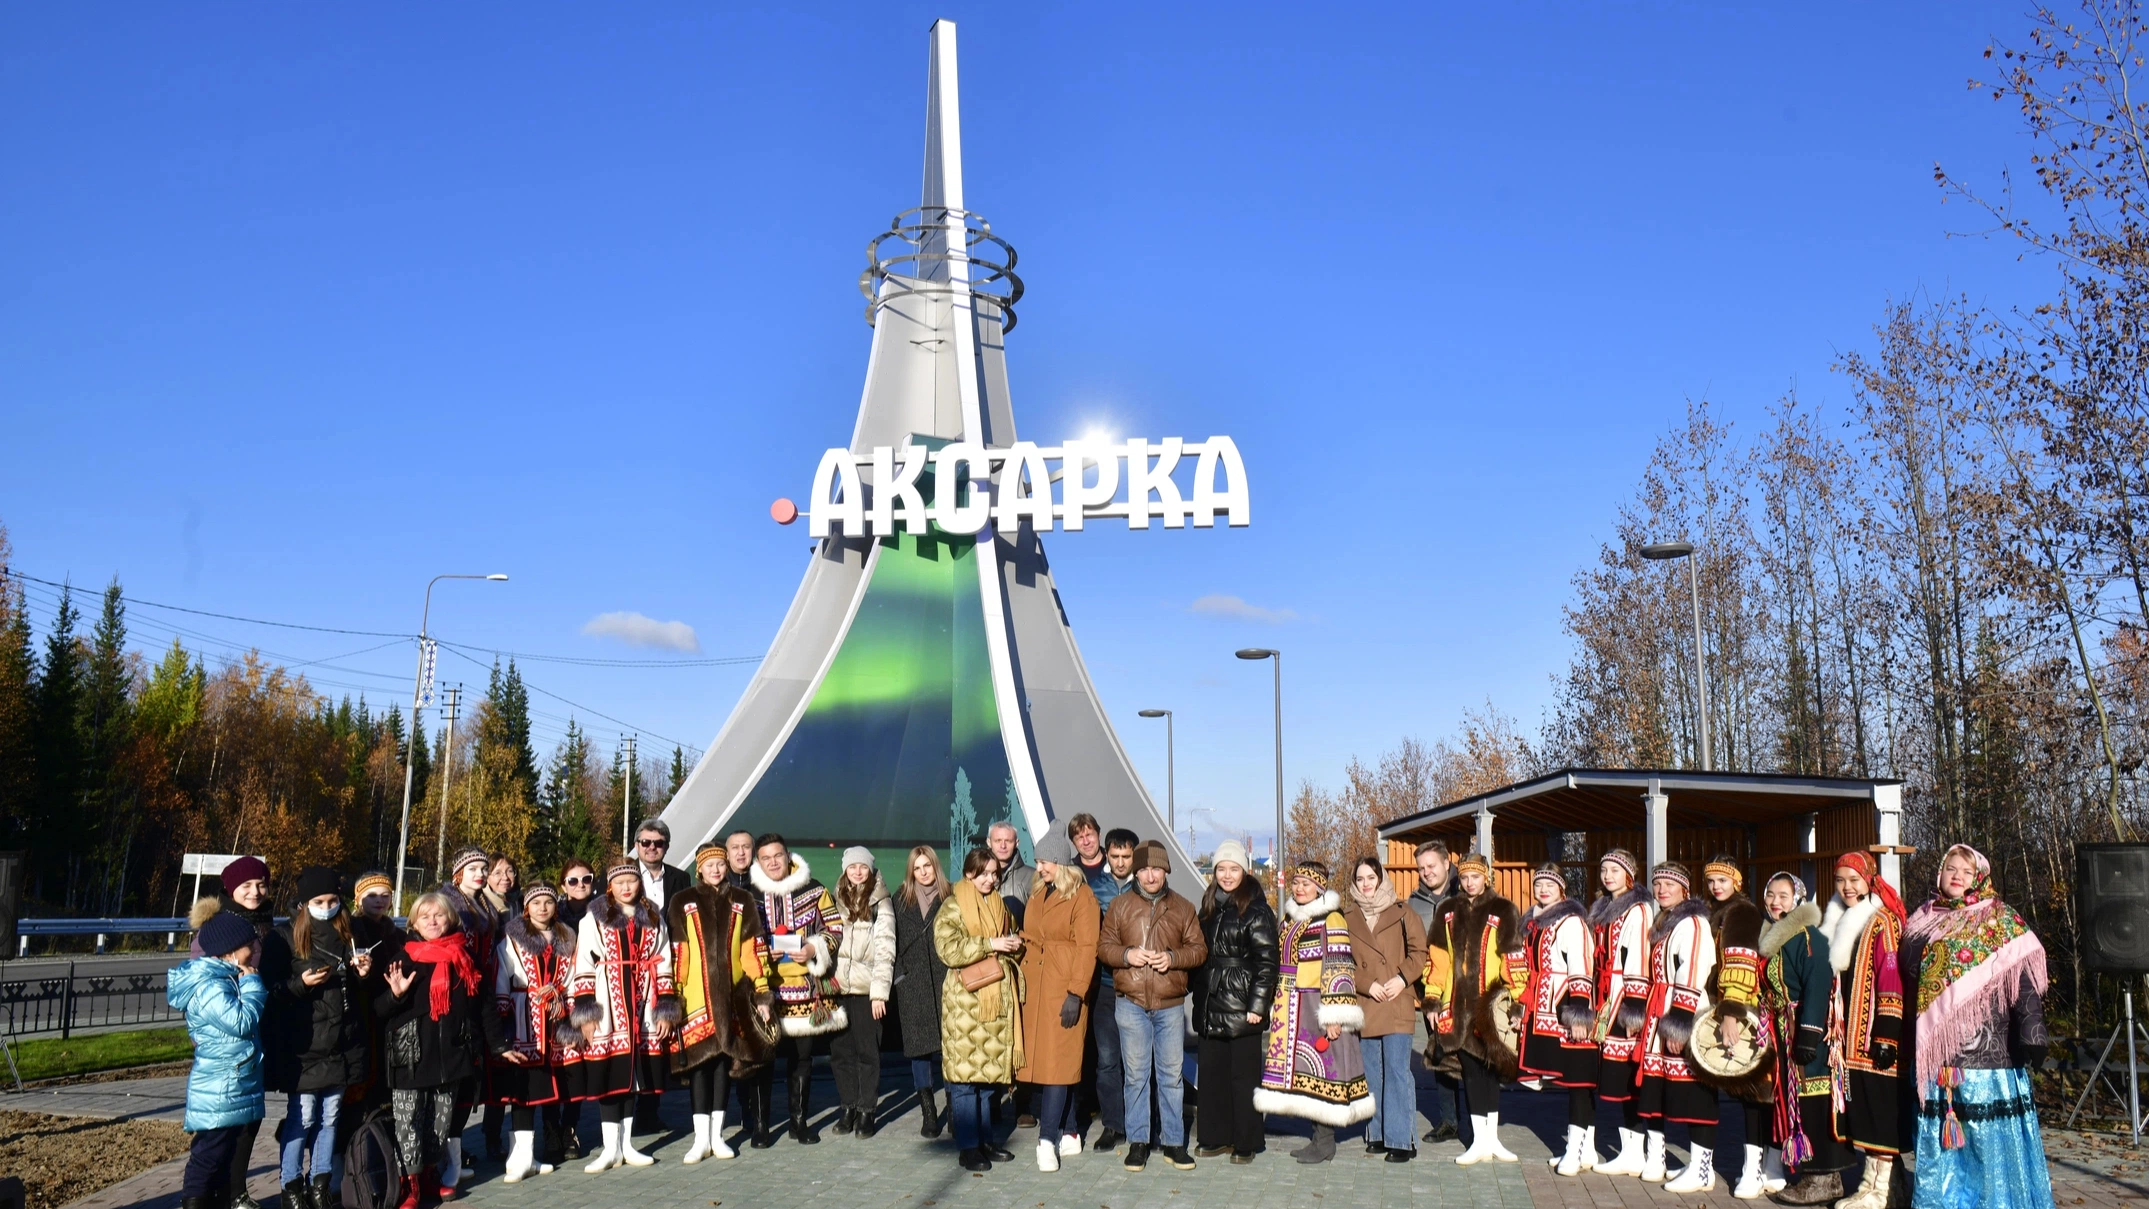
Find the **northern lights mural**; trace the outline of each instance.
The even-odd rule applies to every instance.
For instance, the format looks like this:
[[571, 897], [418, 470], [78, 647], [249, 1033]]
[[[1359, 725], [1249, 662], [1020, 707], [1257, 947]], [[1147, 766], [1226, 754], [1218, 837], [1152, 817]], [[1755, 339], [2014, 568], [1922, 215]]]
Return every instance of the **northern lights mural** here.
[[[876, 562], [862, 600], [834, 660], [790, 736], [729, 824], [755, 831], [781, 831], [799, 845], [834, 843], [893, 848], [923, 843], [942, 848], [956, 861], [993, 821], [1018, 815], [990, 675], [974, 539], [904, 534], [879, 538]], [[1027, 828], [1017, 828], [1027, 853]]]

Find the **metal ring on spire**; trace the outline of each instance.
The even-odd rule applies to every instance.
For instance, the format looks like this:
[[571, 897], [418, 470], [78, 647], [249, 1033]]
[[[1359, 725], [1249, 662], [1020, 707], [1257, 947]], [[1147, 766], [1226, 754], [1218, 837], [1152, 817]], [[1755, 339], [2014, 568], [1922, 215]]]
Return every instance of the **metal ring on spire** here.
[[[979, 314], [1001, 319], [1003, 334], [1012, 331], [1017, 321], [1014, 305], [1023, 296], [1024, 286], [1014, 269], [1018, 255], [1012, 245], [992, 232], [989, 223], [980, 216], [954, 207], [916, 207], [897, 214], [888, 230], [868, 241], [867, 267], [859, 277], [859, 290], [869, 301], [864, 313], [869, 326], [875, 323], [878, 309], [905, 296], [952, 295], [957, 289], [948, 279], [948, 263], [958, 261], [986, 272], [967, 281], [967, 291], [976, 299], [992, 304]], [[958, 253], [946, 249], [955, 221], [960, 221], [964, 248]], [[893, 239], [897, 246], [884, 252], [884, 247]], [[1004, 260], [991, 259], [995, 248]]]

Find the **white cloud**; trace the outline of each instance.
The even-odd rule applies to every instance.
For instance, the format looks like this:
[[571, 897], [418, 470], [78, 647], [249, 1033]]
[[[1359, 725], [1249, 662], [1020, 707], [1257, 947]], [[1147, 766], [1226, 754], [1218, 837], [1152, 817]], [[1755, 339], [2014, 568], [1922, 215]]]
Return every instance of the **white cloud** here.
[[1197, 599], [1188, 606], [1189, 611], [1199, 615], [1268, 624], [1282, 624], [1297, 621], [1300, 615], [1289, 609], [1272, 609], [1252, 604], [1237, 595], [1211, 594]]
[[582, 634], [616, 638], [631, 646], [654, 648], [696, 654], [702, 649], [694, 629], [683, 621], [660, 621], [632, 611], [605, 612], [593, 618], [582, 627]]

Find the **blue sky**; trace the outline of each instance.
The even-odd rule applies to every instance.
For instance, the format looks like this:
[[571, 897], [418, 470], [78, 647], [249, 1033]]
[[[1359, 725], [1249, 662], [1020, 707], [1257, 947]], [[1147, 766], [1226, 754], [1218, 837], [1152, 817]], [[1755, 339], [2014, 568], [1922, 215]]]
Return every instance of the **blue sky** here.
[[[1566, 654], [1559, 609], [1663, 430], [1704, 393], [1748, 423], [1789, 386], [1822, 404], [1848, 399], [1830, 361], [1862, 344], [1887, 298], [1954, 290], [2002, 307], [2035, 300], [2046, 272], [2005, 244], [1955, 237], [1980, 225], [1932, 184], [1934, 161], [1988, 182], [2027, 159], [2011, 110], [1965, 88], [1990, 38], [2023, 41], [2019, 6], [1402, 5], [1378, 8], [883, 4], [722, 12], [713, 6], [10, 7], [0, 15], [0, 393], [7, 437], [0, 506], [24, 572], [202, 609], [357, 630], [411, 631], [430, 574], [505, 570], [509, 585], [443, 584], [433, 629], [472, 646], [591, 658], [661, 657], [582, 630], [595, 615], [623, 610], [692, 626], [707, 657], [763, 652], [804, 568], [805, 534], [767, 521], [771, 499], [804, 496], [820, 449], [848, 440], [869, 338], [855, 284], [865, 241], [918, 197], [927, 26], [936, 15], [960, 22], [968, 202], [1017, 246], [1029, 290], [1008, 353], [1019, 429], [1043, 442], [1101, 427], [1146, 436], [1232, 434], [1247, 457], [1256, 521], [1249, 530], [1127, 532], [1110, 525], [1048, 541], [1061, 591], [1104, 702], [1160, 801], [1164, 735], [1137, 708], [1177, 710], [1179, 813], [1205, 806], [1258, 832], [1271, 809], [1268, 672], [1230, 656], [1249, 643], [1286, 651], [1286, 778], [1328, 780], [1407, 735], [1435, 739], [1488, 697], [1534, 727]], [[622, 718], [652, 747], [709, 742], [747, 682], [751, 666], [636, 668], [530, 663], [543, 747], [576, 712], [608, 746]], [[327, 691], [408, 698], [409, 648], [193, 618], [211, 656], [250, 644], [309, 661]], [[160, 647], [177, 616], [140, 608], [137, 638]], [[1210, 595], [1238, 596], [1269, 619], [1192, 611]]]

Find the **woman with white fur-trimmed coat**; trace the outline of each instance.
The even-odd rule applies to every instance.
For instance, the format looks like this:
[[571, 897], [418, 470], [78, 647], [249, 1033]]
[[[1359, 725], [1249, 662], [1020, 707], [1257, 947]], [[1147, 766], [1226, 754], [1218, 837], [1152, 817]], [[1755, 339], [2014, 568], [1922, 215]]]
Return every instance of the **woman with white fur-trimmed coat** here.
[[1328, 887], [1329, 871], [1319, 862], [1306, 862], [1290, 871], [1288, 900], [1284, 902], [1278, 940], [1279, 974], [1268, 1022], [1261, 1083], [1253, 1097], [1258, 1112], [1303, 1118], [1315, 1122], [1313, 1142], [1291, 1154], [1300, 1163], [1319, 1163], [1334, 1157], [1334, 1129], [1370, 1119], [1375, 1110], [1357, 1035], [1365, 1020], [1356, 993], [1356, 971], [1346, 919], [1340, 910], [1340, 897]]
[[567, 1080], [576, 1100], [598, 1100], [602, 1150], [583, 1170], [595, 1174], [619, 1165], [646, 1166], [655, 1161], [632, 1147], [633, 1110], [636, 1096], [661, 1092], [667, 1083], [669, 1039], [684, 1016], [673, 982], [671, 947], [662, 915], [644, 896], [641, 871], [631, 860], [608, 869], [606, 895], [595, 899], [578, 928], [571, 988], [574, 1001], [568, 1021], [583, 1037], [577, 1058], [567, 1069]]

